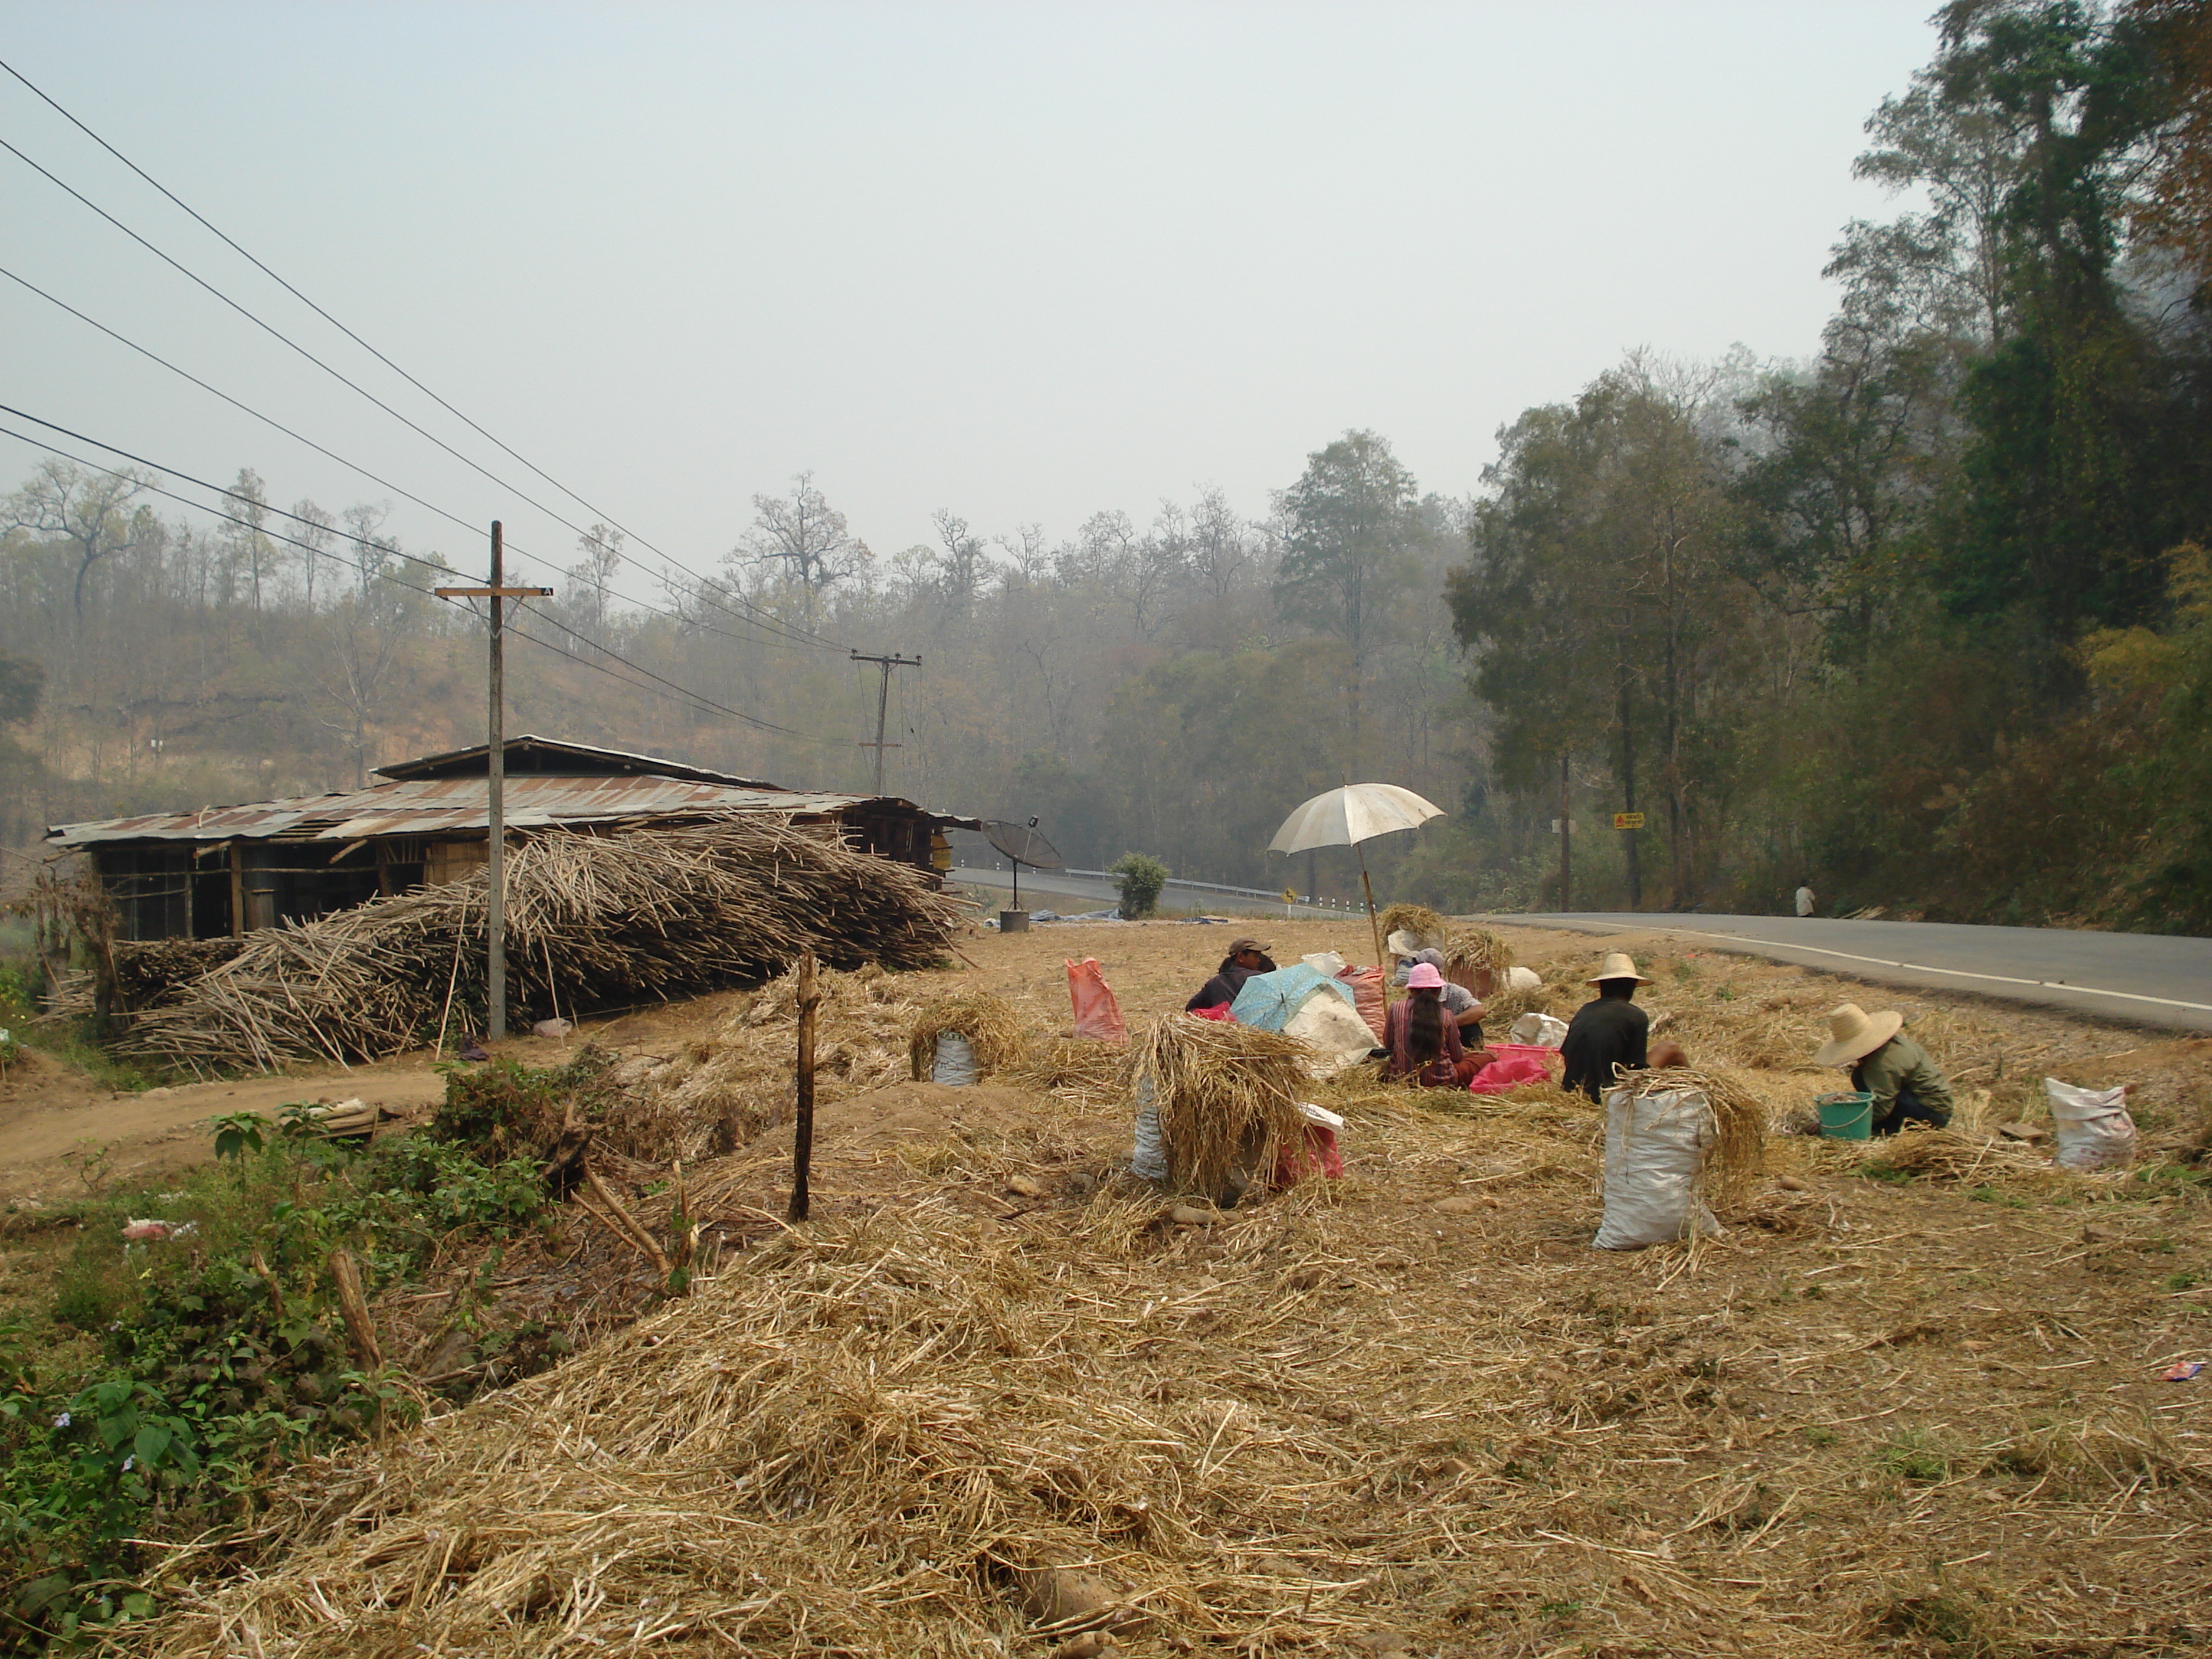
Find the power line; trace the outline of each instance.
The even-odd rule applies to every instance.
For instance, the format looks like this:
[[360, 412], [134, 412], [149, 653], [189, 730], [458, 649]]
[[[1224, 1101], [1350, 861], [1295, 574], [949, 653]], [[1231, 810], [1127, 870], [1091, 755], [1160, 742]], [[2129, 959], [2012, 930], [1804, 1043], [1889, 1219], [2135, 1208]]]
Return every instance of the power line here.
[[[705, 587], [708, 580], [628, 527], [520, 454], [416, 379], [260, 261], [5, 61], [0, 60], [2, 68], [131, 171], [287, 291], [419, 391], [519, 463], [616, 529]], [[3, 139], [0, 144], [65, 191], [254, 324], [447, 453], [581, 536], [587, 532], [462, 454], [221, 292]], [[808, 629], [794, 629], [739, 595], [738, 599], [764, 625], [829, 649], [848, 648]], [[702, 590], [699, 597], [715, 604]]]
[[[257, 525], [250, 520], [199, 502], [156, 484], [134, 479], [143, 489], [223, 521], [252, 529], [270, 539], [299, 549], [311, 556], [329, 558], [371, 579], [380, 577], [412, 592], [434, 598], [475, 617], [473, 609], [443, 599], [429, 589], [386, 571], [375, 570], [358, 561]], [[653, 672], [610, 651], [609, 654], [684, 699], [700, 711], [729, 716], [752, 726], [809, 743], [842, 748], [842, 744], [808, 735], [731, 708]], [[507, 631], [582, 666], [599, 672], [633, 690], [659, 696], [654, 687], [621, 676], [600, 663], [579, 656], [550, 641], [510, 626]], [[327, 526], [316, 526], [319, 531], [445, 574], [453, 574], [448, 566], [408, 553], [400, 549]], [[73, 455], [49, 442], [0, 425], [0, 434], [113, 477], [126, 477], [116, 469]], [[234, 491], [173, 469], [161, 469], [152, 462], [76, 434], [69, 434], [159, 471], [164, 471], [215, 492], [229, 501], [240, 499]], [[267, 511], [302, 524], [314, 523], [279, 508], [265, 507]], [[545, 612], [538, 613], [580, 640], [584, 638]], [[0, 404], [0, 410], [21, 416], [22, 412]]]
[[[290, 427], [216, 386], [82, 312], [4, 266], [0, 266], [1, 275], [100, 332], [243, 412], [384, 489], [388, 489], [474, 536], [480, 527], [305, 436]], [[812, 649], [773, 635], [757, 637], [738, 635], [705, 621], [690, 619], [644, 600], [623, 599], [641, 610], [715, 634], [744, 646], [787, 650]], [[624, 599], [607, 585], [570, 569], [563, 572], [573, 582], [614, 599]], [[534, 557], [520, 545], [509, 543], [509, 551]], [[82, 441], [98, 442], [82, 434], [71, 434]]]

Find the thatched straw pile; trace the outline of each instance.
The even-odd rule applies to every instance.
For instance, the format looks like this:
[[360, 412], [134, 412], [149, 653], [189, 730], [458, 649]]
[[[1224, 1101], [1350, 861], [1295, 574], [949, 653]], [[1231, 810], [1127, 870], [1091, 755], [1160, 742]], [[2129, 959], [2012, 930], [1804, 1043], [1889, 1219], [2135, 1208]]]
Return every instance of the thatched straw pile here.
[[[853, 850], [833, 836], [752, 817], [704, 828], [599, 837], [556, 830], [524, 842], [507, 863], [507, 948], [511, 1006], [534, 1018], [686, 996], [777, 975], [809, 945], [831, 967], [921, 967], [938, 958], [958, 910], [919, 869]], [[252, 936], [230, 963], [179, 985], [159, 1005], [136, 1015], [120, 1048], [129, 1054], [199, 1072], [245, 1067], [276, 1069], [290, 1060], [371, 1060], [432, 1041], [482, 1003], [486, 889], [481, 871], [465, 879]]]
[[1269, 1173], [1284, 1148], [1302, 1143], [1305, 1120], [1297, 1106], [1311, 1087], [1303, 1065], [1316, 1058], [1313, 1048], [1299, 1039], [1243, 1024], [1170, 1015], [1153, 1022], [1133, 1044], [1133, 1075], [1139, 1099], [1148, 1096], [1157, 1109], [1173, 1186], [1214, 1195], [1230, 1188], [1231, 1176]]
[[972, 1046], [978, 1076], [1003, 1073], [1019, 1063], [1028, 1046], [1028, 1034], [1018, 1012], [1003, 998], [983, 991], [938, 996], [924, 1005], [915, 1018], [908, 1039], [909, 1068], [914, 1080], [927, 1080], [932, 1073], [940, 1036], [950, 1034], [965, 1038]]

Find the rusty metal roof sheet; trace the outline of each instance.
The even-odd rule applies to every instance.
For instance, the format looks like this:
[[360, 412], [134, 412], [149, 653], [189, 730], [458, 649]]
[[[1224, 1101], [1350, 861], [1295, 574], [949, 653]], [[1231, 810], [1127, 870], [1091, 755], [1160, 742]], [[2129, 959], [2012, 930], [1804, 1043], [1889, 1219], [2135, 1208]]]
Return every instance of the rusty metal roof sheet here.
[[[661, 757], [527, 734], [504, 738], [501, 748], [507, 759], [507, 775], [514, 777], [536, 769], [532, 763], [542, 758], [556, 763], [548, 771], [572, 776], [646, 775], [766, 790], [780, 789], [776, 784]], [[447, 776], [480, 775], [490, 745], [481, 744], [398, 763], [374, 769], [379, 777], [408, 780]]]
[[[207, 842], [234, 838], [331, 842], [386, 836], [418, 836], [486, 830], [488, 823], [488, 782], [476, 777], [408, 780], [375, 784], [356, 790], [189, 811], [149, 814], [50, 828], [46, 839], [65, 848], [139, 840]], [[922, 812], [941, 823], [969, 828], [971, 821], [923, 810], [897, 798], [744, 787], [664, 777], [566, 777], [524, 774], [504, 781], [504, 812], [509, 828], [596, 824], [658, 818], [696, 819], [731, 813], [786, 813], [817, 819], [871, 806]]]

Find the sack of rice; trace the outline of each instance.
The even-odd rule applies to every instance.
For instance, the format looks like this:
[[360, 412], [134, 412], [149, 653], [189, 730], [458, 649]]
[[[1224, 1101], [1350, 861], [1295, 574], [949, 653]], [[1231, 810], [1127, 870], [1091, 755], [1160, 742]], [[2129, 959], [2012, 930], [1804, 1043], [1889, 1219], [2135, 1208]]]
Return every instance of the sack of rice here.
[[2133, 1160], [2138, 1132], [2126, 1107], [2124, 1086], [2101, 1091], [2085, 1090], [2047, 1077], [2044, 1084], [2052, 1115], [2057, 1146], [2053, 1162], [2063, 1167], [2087, 1170], [2128, 1164]]
[[1718, 1141], [1717, 1124], [1706, 1092], [1691, 1087], [1644, 1093], [1624, 1086], [1607, 1093], [1602, 1221], [1593, 1244], [1601, 1249], [1632, 1249], [1723, 1231], [1702, 1200], [1701, 1188], [1706, 1158]]

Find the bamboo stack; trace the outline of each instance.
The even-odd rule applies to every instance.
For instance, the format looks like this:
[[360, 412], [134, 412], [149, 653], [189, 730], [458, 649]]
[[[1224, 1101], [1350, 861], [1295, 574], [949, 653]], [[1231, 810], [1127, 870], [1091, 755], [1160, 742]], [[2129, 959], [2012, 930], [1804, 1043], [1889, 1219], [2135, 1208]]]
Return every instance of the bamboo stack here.
[[[797, 828], [786, 820], [745, 817], [700, 828], [597, 836], [561, 830], [538, 835], [507, 860], [506, 933], [511, 1006], [540, 1017], [664, 1000], [775, 976], [808, 945], [830, 967], [918, 968], [939, 958], [958, 911], [921, 870], [854, 850], [832, 833]], [[487, 879], [480, 869], [464, 879], [252, 935], [230, 962], [176, 984], [132, 1017], [118, 1048], [125, 1054], [198, 1073], [277, 1068], [293, 1061], [374, 1060], [464, 1029], [483, 1003]]]

